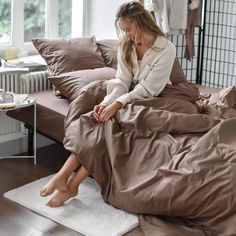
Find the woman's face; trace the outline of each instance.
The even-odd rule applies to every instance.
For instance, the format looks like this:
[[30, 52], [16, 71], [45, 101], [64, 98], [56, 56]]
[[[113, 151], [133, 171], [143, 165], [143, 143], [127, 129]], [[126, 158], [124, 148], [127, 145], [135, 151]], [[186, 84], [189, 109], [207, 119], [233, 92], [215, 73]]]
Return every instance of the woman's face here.
[[131, 40], [137, 45], [141, 43], [142, 39], [141, 40], [141, 35], [139, 31], [135, 25], [133, 21], [126, 19], [125, 20], [121, 20], [120, 22], [120, 26], [121, 30], [125, 33], [126, 37]]

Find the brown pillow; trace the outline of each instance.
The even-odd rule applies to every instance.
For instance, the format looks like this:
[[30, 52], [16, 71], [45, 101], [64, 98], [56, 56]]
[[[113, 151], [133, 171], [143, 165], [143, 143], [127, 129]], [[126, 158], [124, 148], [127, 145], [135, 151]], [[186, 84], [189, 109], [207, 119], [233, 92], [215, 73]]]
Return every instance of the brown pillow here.
[[62, 39], [46, 39], [38, 38], [32, 39], [33, 44], [38, 51], [40, 55], [44, 58], [49, 68], [49, 73], [52, 75], [56, 75], [67, 72], [86, 69], [91, 69], [103, 67], [105, 66], [105, 62], [99, 49], [96, 43], [95, 37], [94, 36], [90, 38], [73, 38], [68, 40]]
[[81, 89], [86, 85], [94, 81], [99, 80], [107, 80], [115, 78], [116, 70], [112, 68], [108, 67], [105, 67], [101, 68], [85, 70], [80, 70], [66, 73], [54, 76], [50, 76], [49, 79], [53, 85], [54, 85], [56, 90], [59, 90], [61, 94], [68, 98], [71, 101], [75, 99], [78, 95]]
[[107, 66], [116, 69], [117, 67], [117, 44], [118, 40], [112, 39], [105, 39], [103, 40], [99, 40], [98, 39], [97, 44], [101, 52]]
[[178, 58], [175, 58], [173, 66], [170, 77], [170, 80], [173, 85], [176, 85], [180, 83], [187, 82], [186, 77], [184, 74], [183, 70], [180, 65]]

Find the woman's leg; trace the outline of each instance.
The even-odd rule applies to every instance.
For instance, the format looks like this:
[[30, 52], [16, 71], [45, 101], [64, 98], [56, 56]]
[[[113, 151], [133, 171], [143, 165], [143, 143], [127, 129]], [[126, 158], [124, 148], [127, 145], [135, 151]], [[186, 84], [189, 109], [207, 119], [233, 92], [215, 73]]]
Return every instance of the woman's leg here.
[[80, 163], [76, 155], [72, 153], [62, 167], [57, 174], [56, 173], [50, 181], [40, 190], [40, 195], [44, 197], [49, 195], [53, 193], [55, 189], [62, 191], [66, 191], [67, 189], [67, 182], [69, 177], [80, 165]]
[[78, 188], [80, 183], [88, 176], [89, 176], [89, 173], [82, 165], [79, 169], [69, 181], [68, 185], [67, 186], [67, 191], [59, 190], [57, 192], [48, 203], [47, 205], [51, 207], [57, 207], [64, 204], [64, 202], [65, 202], [69, 199], [76, 196], [78, 193]]

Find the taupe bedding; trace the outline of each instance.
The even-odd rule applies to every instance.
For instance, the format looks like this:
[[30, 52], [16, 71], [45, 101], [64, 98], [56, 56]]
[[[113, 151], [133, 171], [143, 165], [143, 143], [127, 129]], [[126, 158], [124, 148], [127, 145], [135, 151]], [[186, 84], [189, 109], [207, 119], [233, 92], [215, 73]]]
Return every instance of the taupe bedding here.
[[236, 235], [236, 116], [234, 107], [236, 103], [236, 98], [231, 89], [225, 90], [222, 96], [216, 96], [200, 97], [197, 89], [186, 83], [175, 86], [168, 85], [159, 97], [135, 102], [118, 111], [114, 118], [104, 123], [97, 123], [91, 115], [92, 108], [101, 101], [106, 91], [106, 82], [101, 82], [92, 83], [85, 87], [76, 100], [72, 101], [65, 123], [65, 137], [64, 142], [65, 148], [71, 152], [78, 154], [80, 161], [96, 180], [100, 186], [104, 200], [115, 207], [140, 215], [140, 224], [144, 235], [172, 236], [217, 235], [223, 236]]

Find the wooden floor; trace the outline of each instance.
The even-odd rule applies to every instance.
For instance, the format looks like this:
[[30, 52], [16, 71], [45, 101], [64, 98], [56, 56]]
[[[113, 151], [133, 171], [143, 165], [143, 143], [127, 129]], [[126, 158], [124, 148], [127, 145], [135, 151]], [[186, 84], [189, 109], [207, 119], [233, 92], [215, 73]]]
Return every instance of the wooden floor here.
[[[54, 144], [37, 150], [37, 165], [33, 165], [33, 159], [1, 159], [0, 162], [0, 236], [49, 236], [53, 235], [62, 236], [80, 236], [82, 235], [61, 225], [56, 223], [51, 220], [13, 202], [3, 197], [3, 194], [9, 190], [16, 188], [40, 178], [54, 173], [58, 171], [65, 161], [69, 154], [63, 148], [61, 144]], [[141, 236], [142, 234], [139, 227], [126, 234], [126, 236]]]

